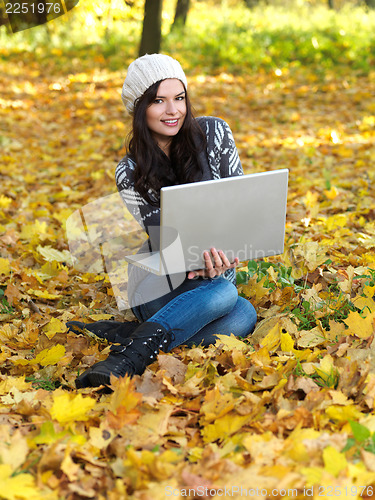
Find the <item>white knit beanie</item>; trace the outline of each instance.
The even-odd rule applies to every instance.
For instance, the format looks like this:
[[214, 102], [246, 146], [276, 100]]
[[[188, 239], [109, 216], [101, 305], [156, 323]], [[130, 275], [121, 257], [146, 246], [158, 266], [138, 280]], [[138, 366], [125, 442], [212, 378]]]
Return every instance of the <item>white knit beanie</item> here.
[[145, 91], [153, 84], [161, 80], [174, 78], [178, 79], [187, 87], [187, 80], [183, 70], [179, 62], [171, 57], [163, 54], [147, 54], [132, 62], [129, 66], [127, 74], [122, 89], [121, 98], [128, 112], [132, 114], [134, 110], [135, 101], [144, 94]]

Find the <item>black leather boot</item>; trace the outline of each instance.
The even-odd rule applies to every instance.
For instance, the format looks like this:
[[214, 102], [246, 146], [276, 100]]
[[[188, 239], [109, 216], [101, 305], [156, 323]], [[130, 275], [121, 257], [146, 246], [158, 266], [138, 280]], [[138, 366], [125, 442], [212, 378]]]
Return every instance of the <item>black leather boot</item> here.
[[127, 322], [107, 321], [99, 321], [92, 323], [85, 323], [77, 321], [70, 321], [66, 323], [70, 331], [71, 331], [77, 334], [84, 334], [84, 330], [88, 330], [100, 339], [106, 340], [110, 343], [117, 343], [121, 344], [131, 336], [140, 324], [136, 321]]
[[160, 323], [146, 321], [139, 326], [131, 337], [124, 342], [123, 345], [112, 345], [110, 354], [107, 359], [97, 363], [91, 367], [76, 379], [76, 388], [91, 387], [96, 387], [102, 385], [109, 385], [111, 374], [117, 377], [122, 377], [126, 375], [132, 376], [142, 374], [148, 365], [155, 361], [159, 350], [166, 351], [174, 337], [173, 331], [167, 331]]

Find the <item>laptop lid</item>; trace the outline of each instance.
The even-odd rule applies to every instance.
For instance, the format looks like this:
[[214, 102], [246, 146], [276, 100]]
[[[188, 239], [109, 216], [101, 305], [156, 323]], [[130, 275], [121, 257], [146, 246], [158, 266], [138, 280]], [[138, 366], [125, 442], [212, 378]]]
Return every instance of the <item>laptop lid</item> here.
[[231, 262], [236, 256], [241, 261], [262, 258], [283, 253], [284, 244], [288, 180], [288, 169], [278, 170], [208, 181], [165, 187], [161, 189], [161, 247], [166, 268], [170, 274], [204, 268], [203, 252], [213, 247], [226, 253]]

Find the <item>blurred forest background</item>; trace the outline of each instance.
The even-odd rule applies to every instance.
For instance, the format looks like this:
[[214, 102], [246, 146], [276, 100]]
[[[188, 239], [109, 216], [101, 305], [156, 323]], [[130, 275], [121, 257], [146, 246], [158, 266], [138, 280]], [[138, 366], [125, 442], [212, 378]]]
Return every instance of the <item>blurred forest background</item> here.
[[[63, 64], [64, 58], [71, 58], [71, 50], [84, 50], [83, 59], [90, 60], [95, 52], [95, 62], [113, 70], [125, 68], [128, 62], [139, 54], [163, 51], [180, 59], [184, 67], [192, 71], [198, 67], [207, 72], [218, 71], [245, 72], [262, 68], [267, 69], [297, 66], [315, 65], [318, 71], [341, 64], [347, 64], [355, 70], [367, 72], [373, 62], [375, 48], [374, 44], [375, 0], [292, 0], [288, 1], [272, 0], [265, 1], [249, 0], [177, 0], [106, 0], [100, 1], [82, 0], [73, 8], [75, 0], [65, 0], [68, 13], [40, 27], [14, 33], [10, 30], [4, 7], [0, 11], [0, 40], [3, 58], [12, 47], [19, 54], [26, 50], [46, 55], [52, 49], [63, 51], [54, 63]], [[29, 6], [28, 14], [23, 16], [12, 14], [11, 19], [13, 31], [21, 30], [23, 21], [36, 24], [45, 22], [45, 12], [32, 14]], [[46, 4], [43, 0], [38, 5]]]

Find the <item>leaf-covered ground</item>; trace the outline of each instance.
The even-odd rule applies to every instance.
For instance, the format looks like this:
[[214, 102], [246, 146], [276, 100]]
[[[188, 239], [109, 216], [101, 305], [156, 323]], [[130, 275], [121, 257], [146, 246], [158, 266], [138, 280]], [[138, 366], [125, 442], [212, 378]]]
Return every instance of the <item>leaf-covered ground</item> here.
[[67, 216], [90, 201], [115, 192], [114, 169], [124, 152], [121, 144], [130, 124], [119, 99], [123, 73], [81, 68], [78, 57], [65, 68], [48, 72], [30, 53], [29, 60], [1, 62], [0, 99], [1, 130], [0, 261], [0, 499], [131, 499], [148, 500], [194, 496], [207, 497], [257, 497], [371, 497], [375, 480], [375, 414], [375, 344], [373, 335], [375, 312], [375, 191], [375, 73], [365, 76], [327, 74], [316, 76], [312, 71], [261, 73], [239, 77], [224, 73], [212, 78], [196, 71], [188, 80], [197, 115], [217, 115], [230, 122], [246, 173], [287, 167], [290, 171], [285, 254], [265, 263], [243, 264], [238, 291], [253, 301], [260, 320], [251, 339], [244, 341], [222, 336], [212, 348], [178, 348], [161, 356], [139, 377], [114, 381], [112, 394], [93, 389], [75, 390], [74, 379], [82, 371], [108, 354], [108, 346], [84, 335], [67, 334], [65, 322], [73, 319], [91, 321], [103, 318], [122, 319], [106, 275], [81, 274], [68, 265], [69, 255], [64, 226]]

